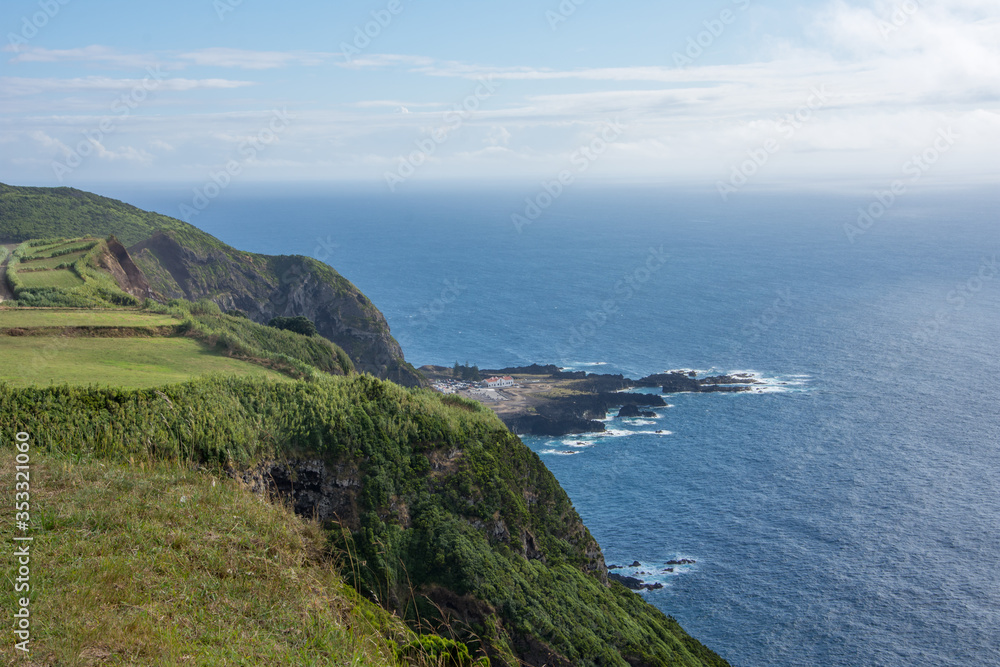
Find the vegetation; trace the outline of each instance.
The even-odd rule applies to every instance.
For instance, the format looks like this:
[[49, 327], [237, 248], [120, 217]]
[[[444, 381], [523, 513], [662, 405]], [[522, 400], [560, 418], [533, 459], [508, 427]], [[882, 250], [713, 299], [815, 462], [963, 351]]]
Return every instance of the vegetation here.
[[184, 222], [155, 213], [145, 211], [119, 201], [67, 187], [53, 188], [18, 187], [0, 184], [0, 219], [4, 222], [0, 231], [0, 240], [7, 242], [23, 241], [42, 238], [73, 238], [96, 234], [103, 237], [114, 235], [127, 246], [148, 238], [157, 230], [169, 230], [186, 239], [194, 240], [200, 245], [206, 244], [225, 247], [220, 241]]
[[64, 307], [81, 308], [139, 306], [139, 300], [121, 289], [113, 277], [96, 266], [96, 258], [108, 250], [107, 241], [94, 239], [58, 240], [30, 240], [18, 246], [10, 259], [7, 270], [7, 279], [19, 305], [37, 307]]
[[203, 300], [195, 304], [179, 299], [170, 301], [166, 306], [145, 304], [150, 311], [171, 314], [184, 319], [179, 327], [181, 331], [213, 346], [232, 356], [267, 363], [299, 377], [311, 377], [318, 371], [333, 374], [349, 374], [354, 372], [353, 364], [346, 352], [328, 340], [318, 336], [306, 336], [290, 331], [262, 326], [243, 317], [223, 314], [214, 302]]
[[145, 328], [170, 326], [175, 328], [179, 322], [175, 315], [136, 310], [84, 309], [0, 309], [0, 330], [19, 328], [109, 327], [136, 327]]
[[273, 318], [268, 322], [268, 326], [284, 330], [292, 331], [307, 336], [313, 336], [318, 334], [317, 328], [313, 322], [307, 318], [302, 316], [294, 317], [277, 317]]
[[[123, 664], [138, 665], [423, 665], [427, 667], [466, 664], [442, 660], [433, 651], [439, 646], [413, 634], [399, 620], [362, 598], [341, 579], [319, 524], [300, 518], [281, 505], [264, 502], [234, 482], [180, 465], [139, 460], [134, 465], [31, 451], [32, 564], [41, 563], [31, 571], [32, 664], [59, 665]], [[17, 609], [15, 587], [5, 585], [0, 593], [0, 606], [7, 610]], [[13, 641], [5, 641], [0, 649], [0, 663], [15, 664]], [[14, 506], [14, 484], [0, 487], [0, 504]], [[13, 449], [0, 450], [0, 463], [7, 471], [15, 468]], [[455, 655], [469, 654], [463, 645], [449, 642]]]
[[453, 376], [457, 379], [468, 381], [478, 381], [482, 380], [480, 371], [477, 365], [472, 365], [470, 366], [468, 362], [464, 365], [461, 365], [456, 361], [452, 370]]
[[[142, 210], [115, 200], [69, 188], [14, 187], [0, 184], [0, 242], [50, 239], [37, 247], [40, 252], [68, 246], [69, 241], [90, 235], [106, 238], [112, 234], [128, 248], [129, 254], [148, 281], [152, 290], [165, 298], [210, 299], [227, 310], [239, 309], [258, 322], [286, 314], [293, 295], [308, 291], [293, 315], [304, 315], [315, 323], [320, 333], [341, 347], [360, 371], [391, 379], [407, 386], [426, 385], [426, 380], [404, 358], [381, 313], [353, 284], [328, 265], [311, 258], [299, 256], [270, 256], [240, 251], [180, 220]], [[21, 305], [55, 307], [107, 307], [137, 304], [112, 298], [82, 274], [85, 284], [67, 292], [34, 285], [15, 296]]]
[[175, 337], [108, 338], [104, 337], [52, 337], [0, 336], [0, 377], [17, 386], [57, 384], [96, 385], [141, 388], [181, 382], [207, 374], [218, 373], [235, 376], [257, 376], [279, 380], [287, 377], [259, 365], [227, 357], [194, 339]]
[[496, 664], [515, 664], [515, 657], [542, 647], [574, 665], [719, 665], [726, 664], [638, 596], [617, 585], [607, 587], [589, 571], [598, 548], [551, 473], [489, 410], [476, 403], [423, 390], [411, 391], [364, 375], [299, 382], [211, 377], [154, 390], [53, 387], [20, 389], [0, 384], [0, 417], [5, 434], [19, 429], [34, 434], [37, 449], [61, 456], [141, 461], [163, 460], [207, 465], [212, 469], [251, 469], [263, 460], [318, 456], [332, 464], [356, 469], [364, 484], [353, 492], [358, 516], [332, 532], [333, 544], [357, 563], [347, 578], [357, 589], [403, 616], [412, 626], [434, 631], [447, 620], [474, 654], [487, 651]]

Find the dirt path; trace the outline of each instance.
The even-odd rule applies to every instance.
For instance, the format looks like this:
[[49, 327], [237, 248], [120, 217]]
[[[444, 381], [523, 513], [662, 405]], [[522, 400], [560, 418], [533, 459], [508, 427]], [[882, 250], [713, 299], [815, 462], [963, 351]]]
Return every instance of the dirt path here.
[[[13, 294], [10, 292], [6, 278], [7, 266], [10, 258], [9, 254], [6, 259], [0, 264], [0, 302], [7, 300], [13, 299]], [[3, 245], [12, 253], [18, 244]]]

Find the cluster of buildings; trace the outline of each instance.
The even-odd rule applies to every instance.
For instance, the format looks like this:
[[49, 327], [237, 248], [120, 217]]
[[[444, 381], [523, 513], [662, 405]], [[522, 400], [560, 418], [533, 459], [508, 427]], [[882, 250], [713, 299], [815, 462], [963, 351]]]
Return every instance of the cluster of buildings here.
[[501, 389], [515, 386], [514, 378], [508, 376], [501, 377], [491, 377], [479, 382], [473, 382], [449, 379], [445, 380], [440, 380], [432, 383], [432, 387], [438, 391], [445, 394], [453, 394], [463, 390], [475, 393], [481, 393], [487, 390]]

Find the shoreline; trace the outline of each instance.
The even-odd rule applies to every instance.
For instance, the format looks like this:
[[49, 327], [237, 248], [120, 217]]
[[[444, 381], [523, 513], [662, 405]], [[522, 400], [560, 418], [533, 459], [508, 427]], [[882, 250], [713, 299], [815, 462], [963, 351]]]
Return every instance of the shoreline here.
[[[639, 417], [656, 415], [649, 410], [668, 406], [662, 395], [678, 393], [736, 393], [751, 392], [765, 383], [750, 373], [698, 377], [698, 371], [670, 371], [635, 379], [619, 374], [602, 374], [563, 370], [557, 366], [533, 364], [529, 366], [476, 370], [480, 379], [462, 378], [455, 369], [427, 364], [420, 369], [438, 392], [456, 394], [482, 403], [495, 411], [513, 433], [521, 435], [558, 436], [605, 432], [608, 413], [618, 409], [618, 417]], [[495, 376], [512, 378], [514, 386], [486, 388], [482, 381]], [[634, 389], [660, 387], [660, 393], [632, 393]]]

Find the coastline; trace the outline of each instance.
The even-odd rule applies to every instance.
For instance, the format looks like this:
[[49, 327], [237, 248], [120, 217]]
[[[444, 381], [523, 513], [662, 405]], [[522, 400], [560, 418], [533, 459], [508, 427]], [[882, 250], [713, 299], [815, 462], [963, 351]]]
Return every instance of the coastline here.
[[[566, 371], [554, 365], [533, 364], [528, 366], [481, 370], [475, 368], [480, 380], [463, 379], [456, 369], [431, 365], [419, 368], [437, 391], [456, 394], [482, 403], [496, 412], [512, 432], [519, 435], [557, 436], [603, 432], [607, 430], [606, 419], [612, 411], [619, 417], [637, 417], [652, 414], [649, 410], [668, 406], [662, 395], [678, 393], [739, 393], [760, 391], [765, 382], [750, 373], [740, 373], [698, 377], [699, 372], [690, 370], [669, 371], [635, 379], [619, 374], [598, 374], [581, 371]], [[484, 381], [494, 376], [512, 378], [513, 386], [486, 388]], [[658, 387], [659, 392], [653, 393], [634, 391]]]

